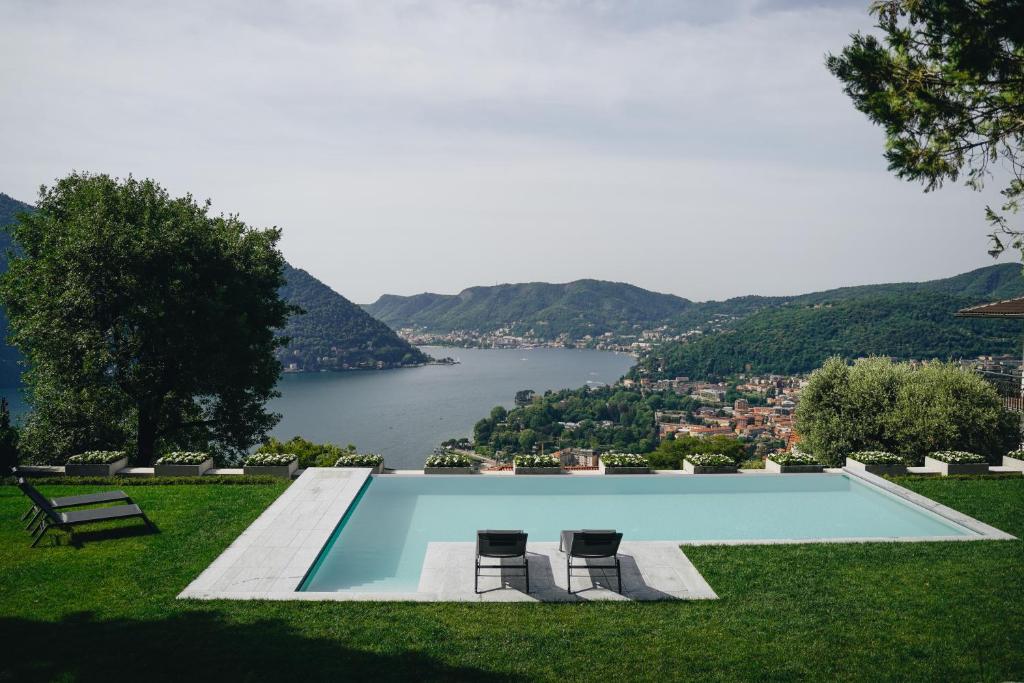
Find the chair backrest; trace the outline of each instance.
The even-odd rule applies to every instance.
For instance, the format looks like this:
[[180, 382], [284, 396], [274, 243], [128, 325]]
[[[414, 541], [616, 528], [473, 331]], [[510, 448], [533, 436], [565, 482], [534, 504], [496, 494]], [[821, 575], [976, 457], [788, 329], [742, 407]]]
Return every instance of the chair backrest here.
[[568, 551], [571, 556], [585, 558], [596, 558], [615, 557], [624, 534], [609, 530], [585, 530], [573, 533], [572, 542]]
[[489, 557], [517, 557], [525, 554], [528, 535], [520, 530], [479, 530], [477, 534], [476, 550], [478, 555]]
[[61, 519], [45, 497], [22, 477], [18, 477], [17, 485], [33, 503], [37, 507], [52, 521], [56, 523], [60, 523]]

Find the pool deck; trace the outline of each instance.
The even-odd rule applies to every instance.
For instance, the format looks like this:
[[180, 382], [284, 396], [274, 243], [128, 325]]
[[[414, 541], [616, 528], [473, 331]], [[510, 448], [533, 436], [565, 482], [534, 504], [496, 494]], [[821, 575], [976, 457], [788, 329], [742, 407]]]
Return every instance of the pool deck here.
[[[972, 535], [941, 537], [692, 541], [624, 541], [621, 548], [623, 594], [610, 590], [609, 577], [597, 569], [573, 571], [573, 595], [566, 592], [565, 557], [554, 542], [537, 542], [528, 544], [532, 591], [527, 595], [518, 572], [491, 570], [491, 576], [481, 577], [481, 594], [473, 593], [474, 543], [429, 543], [417, 592], [404, 593], [340, 592], [300, 592], [296, 590], [371, 474], [371, 468], [309, 468], [205, 570], [179, 594], [178, 598], [364, 601], [499, 601], [550, 602], [613, 600], [716, 599], [716, 594], [678, 546], [712, 544], [764, 544], [826, 542], [864, 542], [1012, 540], [1013, 536], [874, 475], [850, 470], [838, 470], [968, 529]], [[691, 475], [676, 472], [646, 476], [732, 477], [736, 474]], [[801, 474], [777, 474], [760, 471], [752, 476], [806, 476]]]

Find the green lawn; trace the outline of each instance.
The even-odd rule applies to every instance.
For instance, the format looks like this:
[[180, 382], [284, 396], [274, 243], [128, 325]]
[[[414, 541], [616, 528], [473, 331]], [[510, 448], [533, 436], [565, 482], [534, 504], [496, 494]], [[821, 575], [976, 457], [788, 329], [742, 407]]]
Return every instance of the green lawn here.
[[[708, 602], [624, 604], [473, 604], [200, 602], [174, 600], [175, 596], [283, 490], [283, 484], [124, 486], [163, 531], [155, 536], [103, 530], [81, 536], [79, 546], [47, 544], [31, 550], [17, 520], [26, 504], [17, 488], [0, 485], [0, 633], [4, 652], [0, 680], [237, 680], [373, 678], [377, 680], [462, 679], [487, 680], [851, 679], [864, 680], [1024, 680], [1024, 542], [987, 542], [710, 547], [685, 550], [722, 599]], [[1020, 537], [1024, 535], [1024, 477], [1011, 479], [901, 480], [907, 486]], [[97, 486], [40, 485], [50, 496], [95, 491]]]

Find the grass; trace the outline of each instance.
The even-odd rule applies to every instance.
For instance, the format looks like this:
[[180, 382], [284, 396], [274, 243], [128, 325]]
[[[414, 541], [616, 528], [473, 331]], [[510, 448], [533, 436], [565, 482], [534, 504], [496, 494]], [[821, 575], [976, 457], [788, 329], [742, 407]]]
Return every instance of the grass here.
[[[32, 549], [16, 521], [26, 504], [16, 487], [0, 486], [0, 628], [5, 646], [0, 681], [57, 680], [305, 679], [448, 680], [708, 679], [713, 680], [1019, 680], [1024, 678], [1024, 583], [1020, 579], [1024, 550], [1023, 542], [792, 545], [686, 548], [686, 552], [721, 597], [716, 601], [684, 603], [530, 605], [522, 604], [305, 603], [180, 601], [173, 598], [283, 490], [284, 484], [123, 486], [162, 528], [159, 535], [134, 533], [130, 522], [81, 534], [77, 546], [63, 542]], [[1007, 479], [899, 479], [902, 484], [1018, 536], [1024, 536], [1024, 478]], [[94, 491], [96, 486], [41, 484], [49, 496]]]

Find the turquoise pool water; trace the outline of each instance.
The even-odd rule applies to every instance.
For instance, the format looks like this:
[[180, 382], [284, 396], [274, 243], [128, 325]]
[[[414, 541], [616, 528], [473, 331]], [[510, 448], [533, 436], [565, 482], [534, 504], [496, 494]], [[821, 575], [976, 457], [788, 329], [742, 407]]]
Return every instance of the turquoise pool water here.
[[495, 528], [524, 529], [532, 541], [557, 541], [559, 530], [575, 528], [616, 528], [629, 540], [802, 540], [877, 537], [925, 537], [975, 535], [971, 531], [844, 474], [801, 474], [795, 475], [614, 476], [575, 477], [571, 476], [373, 476], [321, 553], [300, 590], [323, 591], [416, 592], [427, 544], [432, 541], [474, 541], [476, 529]]

